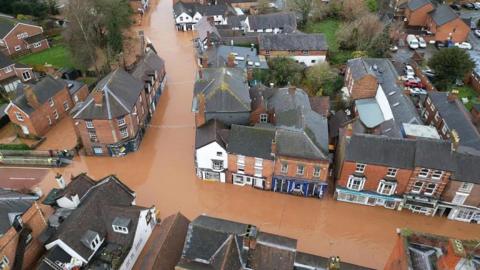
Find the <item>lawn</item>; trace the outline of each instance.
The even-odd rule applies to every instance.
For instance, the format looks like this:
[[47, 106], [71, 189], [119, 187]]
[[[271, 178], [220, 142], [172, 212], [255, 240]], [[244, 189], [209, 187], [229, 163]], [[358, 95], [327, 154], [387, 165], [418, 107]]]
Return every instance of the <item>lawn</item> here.
[[36, 53], [24, 56], [17, 59], [18, 62], [28, 65], [32, 66], [39, 65], [43, 65], [46, 63], [50, 64], [57, 68], [66, 67], [73, 67], [70, 56], [66, 48], [62, 45], [58, 45], [50, 48], [41, 52]]
[[460, 87], [456, 87], [453, 89], [457, 89], [459, 92], [459, 99], [466, 98], [468, 99], [468, 102], [464, 104], [468, 111], [469, 110], [472, 108], [473, 104], [478, 103], [480, 103], [480, 101], [478, 93], [468, 85], [465, 85]]
[[347, 60], [351, 58], [352, 51], [340, 50], [336, 38], [336, 33], [342, 21], [335, 19], [326, 19], [316, 22], [310, 22], [304, 27], [303, 31], [307, 33], [323, 33], [326, 37], [329, 48], [330, 63], [335, 64], [341, 64], [346, 63]]

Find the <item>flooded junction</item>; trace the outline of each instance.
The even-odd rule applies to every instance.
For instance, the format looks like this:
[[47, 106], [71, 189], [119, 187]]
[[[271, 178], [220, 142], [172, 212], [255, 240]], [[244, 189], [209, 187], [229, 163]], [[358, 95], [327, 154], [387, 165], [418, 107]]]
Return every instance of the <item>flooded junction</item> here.
[[[461, 238], [480, 238], [480, 226], [452, 221], [444, 218], [416, 215], [406, 211], [398, 212], [377, 207], [370, 207], [338, 202], [329, 197], [321, 200], [268, 192], [226, 184], [204, 182], [197, 180], [194, 170], [194, 140], [195, 130], [193, 113], [191, 111], [192, 89], [195, 77], [196, 65], [192, 44], [193, 34], [189, 32], [177, 32], [174, 26], [171, 1], [161, 0], [152, 9], [140, 28], [152, 41], [160, 56], [166, 61], [167, 75], [167, 87], [162, 95], [157, 109], [138, 151], [121, 158], [88, 157], [82, 156], [76, 157], [73, 164], [63, 169], [51, 169], [42, 185], [44, 192], [55, 185], [54, 176], [57, 172], [63, 173], [68, 180], [70, 175], [86, 172], [96, 179], [111, 174], [116, 174], [137, 193], [137, 204], [146, 206], [155, 205], [163, 218], [179, 210], [191, 219], [202, 213], [257, 225], [264, 231], [275, 233], [299, 239], [299, 250], [324, 256], [339, 255], [342, 260], [379, 269], [383, 267], [396, 239], [395, 228], [409, 227], [415, 230], [441, 234]], [[51, 145], [62, 143], [71, 144], [70, 139], [57, 135]]]

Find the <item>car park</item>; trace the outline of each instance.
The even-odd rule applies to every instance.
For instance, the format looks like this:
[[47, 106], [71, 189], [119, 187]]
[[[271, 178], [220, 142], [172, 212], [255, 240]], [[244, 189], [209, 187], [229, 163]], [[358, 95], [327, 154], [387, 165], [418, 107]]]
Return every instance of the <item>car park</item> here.
[[474, 35], [480, 38], [480, 29], [476, 29], [475, 31], [474, 29]]
[[415, 75], [415, 72], [412, 66], [409, 65], [405, 65], [404, 70], [407, 77], [407, 78], [411, 76], [412, 77], [416, 76]]
[[411, 49], [415, 49], [414, 50], [419, 48], [419, 46], [417, 38], [416, 39], [415, 35], [410, 34], [406, 37], [408, 38], [406, 40], [408, 45]]
[[426, 42], [423, 38], [423, 37], [418, 36], [417, 38], [418, 42], [420, 48], [425, 48], [427, 47], [427, 43]]
[[467, 42], [462, 42], [460, 43], [455, 43], [454, 46], [455, 46], [462, 49], [471, 50], [472, 48], [471, 44]]
[[467, 2], [465, 3], [463, 3], [462, 6], [463, 8], [471, 10], [475, 9], [475, 8], [474, 4]]
[[455, 4], [451, 4], [450, 7], [453, 9], [458, 11], [461, 10], [461, 6], [459, 4], [453, 3]]

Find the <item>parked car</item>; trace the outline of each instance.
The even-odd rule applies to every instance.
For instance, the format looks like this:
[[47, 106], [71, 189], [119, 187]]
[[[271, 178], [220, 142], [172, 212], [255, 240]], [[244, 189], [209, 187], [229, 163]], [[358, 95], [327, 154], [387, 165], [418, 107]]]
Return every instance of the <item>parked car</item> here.
[[458, 79], [455, 80], [455, 85], [458, 86], [463, 86], [464, 84], [464, 82], [462, 80]]
[[408, 80], [410, 81], [405, 81], [404, 84], [405, 87], [416, 88], [425, 88], [425, 86], [420, 82], [412, 81]]
[[431, 78], [435, 77], [435, 72], [432, 70], [428, 68], [423, 70], [422, 69], [423, 74], [428, 77]]
[[458, 4], [454, 3], [450, 5], [451, 8], [458, 11], [459, 10], [461, 10], [461, 6]]
[[389, 48], [390, 50], [390, 51], [394, 52], [398, 51], [398, 47], [397, 46], [393, 46]]
[[474, 35], [480, 38], [480, 29], [478, 29], [474, 31]]
[[419, 48], [419, 44], [417, 38], [416, 39], [415, 35], [409, 34], [411, 35], [408, 35], [406, 40], [408, 45], [411, 49], [415, 49]]
[[423, 37], [418, 36], [417, 39], [418, 39], [418, 43], [420, 48], [425, 48], [427, 47], [427, 43], [426, 42], [423, 38]]
[[475, 9], [475, 8], [474, 4], [470, 3], [467, 2], [467, 3], [462, 4], [462, 6], [463, 8], [471, 10]]
[[470, 50], [472, 49], [472, 45], [470, 43], [466, 42], [463, 42], [459, 43], [455, 43], [454, 45], [459, 48], [463, 49]]
[[444, 48], [448, 47], [448, 43], [443, 41], [436, 41], [435, 45], [438, 49], [443, 48]]
[[405, 65], [404, 70], [407, 77], [412, 76], [412, 77], [416, 75], [415, 74], [413, 67], [409, 65]]
[[409, 88], [410, 93], [413, 95], [421, 95], [419, 94], [426, 95], [427, 93], [427, 91], [421, 88], [416, 88], [416, 87], [414, 88]]
[[476, 10], [480, 9], [480, 2], [477, 2], [473, 3], [474, 6]]

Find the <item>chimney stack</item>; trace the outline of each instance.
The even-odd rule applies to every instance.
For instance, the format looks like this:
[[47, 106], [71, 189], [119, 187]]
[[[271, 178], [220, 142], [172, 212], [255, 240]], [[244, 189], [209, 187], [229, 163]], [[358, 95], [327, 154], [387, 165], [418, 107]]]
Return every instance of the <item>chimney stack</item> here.
[[140, 30], [138, 33], [140, 40], [140, 46], [141, 46], [140, 50], [140, 54], [142, 57], [145, 53], [146, 48], [144, 32], [143, 30]]
[[289, 94], [291, 95], [295, 95], [296, 91], [296, 87], [294, 86], [289, 86], [288, 89]]
[[252, 249], [253, 251], [256, 247], [256, 240], [258, 231], [256, 226], [250, 225], [248, 225], [243, 239], [243, 248], [248, 249]]
[[271, 146], [271, 151], [272, 155], [276, 155], [275, 154], [277, 150], [277, 147], [275, 137], [272, 141]]
[[253, 69], [251, 68], [247, 68], [247, 79], [248, 81], [252, 81], [253, 79]]
[[198, 78], [199, 80], [203, 80], [204, 76], [203, 75], [203, 70], [201, 67], [198, 71]]
[[452, 151], [456, 151], [458, 148], [460, 144], [460, 137], [457, 131], [453, 129], [450, 132], [451, 143]]
[[327, 268], [329, 270], [340, 270], [340, 258], [338, 256], [334, 256], [329, 258], [329, 262]]
[[347, 138], [351, 138], [353, 134], [353, 128], [352, 123], [348, 123], [344, 129], [344, 136]]
[[452, 91], [448, 93], [448, 97], [447, 98], [449, 102], [454, 102], [458, 97], [459, 91], [455, 89], [453, 90]]
[[25, 85], [24, 91], [24, 95], [26, 99], [28, 104], [32, 107], [36, 109], [40, 107], [41, 104], [39, 102], [36, 95], [33, 90], [33, 87], [30, 85]]
[[64, 189], [66, 186], [65, 181], [63, 177], [60, 173], [57, 173], [55, 177], [55, 181], [56, 179], [58, 186], [61, 188], [59, 189]]
[[227, 65], [226, 63], [227, 67], [233, 68], [234, 66], [235, 68], [235, 55], [232, 53], [230, 53], [227, 58]]
[[95, 105], [96, 106], [101, 106], [103, 105], [103, 101], [104, 95], [103, 91], [99, 89], [95, 89], [92, 93]]

